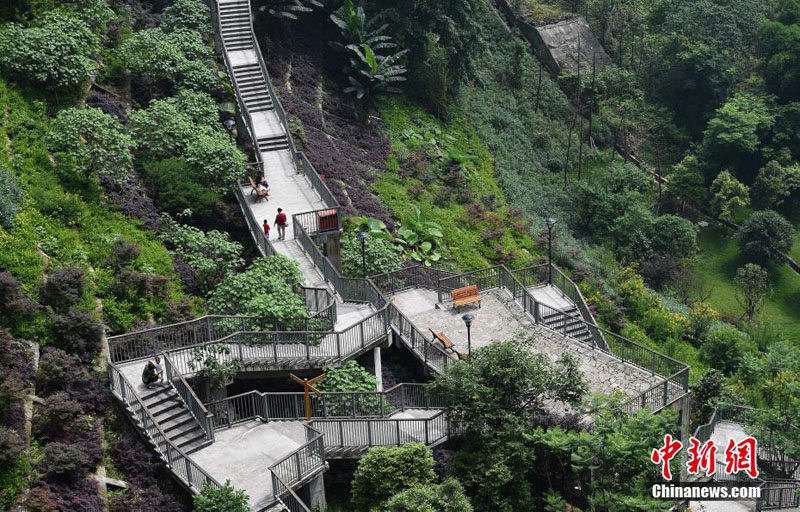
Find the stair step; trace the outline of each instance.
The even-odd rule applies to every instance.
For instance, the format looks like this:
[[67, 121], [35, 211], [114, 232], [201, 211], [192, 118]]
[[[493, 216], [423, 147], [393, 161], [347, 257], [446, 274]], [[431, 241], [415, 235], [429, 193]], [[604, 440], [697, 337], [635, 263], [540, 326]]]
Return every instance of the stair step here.
[[180, 436], [170, 439], [177, 447], [182, 449], [186, 446], [190, 444], [194, 443], [198, 441], [203, 441], [206, 439], [205, 434], [202, 430], [198, 425], [197, 429], [186, 433]]
[[159, 425], [164, 432], [167, 433], [171, 432], [186, 425], [196, 421], [195, 417], [187, 410], [183, 409], [180, 412], [166, 419], [159, 421]]
[[208, 440], [204, 437], [203, 437], [196, 440], [181, 447], [181, 450], [188, 455], [208, 445], [212, 444], [213, 440]]
[[157, 405], [152, 407], [148, 406], [148, 410], [153, 417], [158, 421], [163, 417], [168, 414], [177, 409], [182, 409], [184, 405], [182, 401], [178, 400], [171, 400]]

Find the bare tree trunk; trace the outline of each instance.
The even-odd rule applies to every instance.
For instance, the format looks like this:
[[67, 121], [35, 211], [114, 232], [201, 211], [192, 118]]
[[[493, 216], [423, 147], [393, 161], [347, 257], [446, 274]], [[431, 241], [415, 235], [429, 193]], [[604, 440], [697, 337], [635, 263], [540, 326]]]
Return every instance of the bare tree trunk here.
[[567, 149], [565, 162], [564, 167], [564, 185], [566, 189], [568, 182], [568, 175], [569, 163], [571, 147], [571, 140], [572, 134], [576, 121], [577, 115], [578, 115], [576, 111], [573, 115], [568, 135], [568, 145]]
[[590, 146], [594, 147], [593, 134], [593, 111], [595, 107], [595, 90], [596, 68], [596, 53], [593, 53], [592, 64], [591, 94], [590, 101], [589, 118], [588, 137]]
[[538, 82], [536, 96], [535, 112], [539, 112], [540, 99], [542, 80], [543, 66], [542, 59], [539, 60]]

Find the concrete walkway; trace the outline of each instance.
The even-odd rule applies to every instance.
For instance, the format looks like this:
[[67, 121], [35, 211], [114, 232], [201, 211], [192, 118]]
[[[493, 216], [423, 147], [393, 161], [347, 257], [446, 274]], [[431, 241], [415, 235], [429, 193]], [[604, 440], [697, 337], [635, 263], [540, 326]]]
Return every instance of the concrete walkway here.
[[215, 442], [191, 454], [192, 459], [219, 482], [229, 479], [235, 488], [245, 490], [249, 497], [254, 510], [259, 510], [273, 501], [273, 493], [271, 476], [268, 468], [301, 446], [306, 443], [304, 425], [299, 421], [281, 421], [264, 423], [256, 419], [228, 429], [220, 429], [215, 432]]

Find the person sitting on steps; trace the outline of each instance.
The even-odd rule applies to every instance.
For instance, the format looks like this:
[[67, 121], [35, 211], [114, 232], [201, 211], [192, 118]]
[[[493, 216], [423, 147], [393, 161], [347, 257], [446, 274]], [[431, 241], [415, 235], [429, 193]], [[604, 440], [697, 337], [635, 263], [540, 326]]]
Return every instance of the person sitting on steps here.
[[159, 356], [156, 356], [154, 361], [148, 361], [144, 368], [142, 375], [142, 380], [146, 387], [149, 388], [157, 382], [163, 383], [163, 379], [164, 369]]

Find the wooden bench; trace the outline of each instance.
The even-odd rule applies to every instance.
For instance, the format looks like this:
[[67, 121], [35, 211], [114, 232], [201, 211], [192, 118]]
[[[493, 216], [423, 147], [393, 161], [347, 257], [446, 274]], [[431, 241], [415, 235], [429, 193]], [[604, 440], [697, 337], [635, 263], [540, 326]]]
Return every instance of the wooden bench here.
[[471, 285], [468, 286], [452, 290], [450, 292], [454, 307], [458, 310], [462, 306], [468, 305], [477, 302], [480, 309], [480, 305], [481, 297], [478, 293], [478, 285]]
[[251, 195], [255, 192], [257, 194], [256, 201], [260, 198], [268, 199], [268, 191], [259, 189], [253, 178], [249, 176], [248, 178], [252, 188], [250, 195]]
[[448, 337], [442, 333], [438, 333], [429, 328], [429, 330], [433, 336], [432, 343], [439, 341], [445, 349], [451, 352], [454, 350], [454, 345], [452, 341]]

